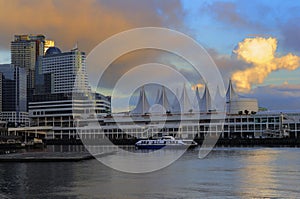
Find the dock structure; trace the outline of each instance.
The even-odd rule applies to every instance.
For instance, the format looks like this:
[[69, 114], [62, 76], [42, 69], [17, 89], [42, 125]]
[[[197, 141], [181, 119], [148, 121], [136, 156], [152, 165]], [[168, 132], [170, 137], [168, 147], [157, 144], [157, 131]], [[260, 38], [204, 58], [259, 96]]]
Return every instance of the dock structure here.
[[87, 152], [27, 152], [25, 153], [14, 153], [10, 154], [0, 155], [0, 162], [70, 162], [94, 159], [94, 156]]
[[47, 137], [47, 133], [48, 135], [53, 129], [53, 127], [49, 126], [41, 126], [37, 127], [22, 127], [12, 128], [8, 128], [7, 134], [5, 135], [10, 136], [22, 136], [25, 140], [30, 137], [33, 137], [43, 139]]
[[0, 155], [0, 163], [3, 162], [76, 162], [85, 160], [89, 160], [99, 158], [110, 155], [115, 154], [118, 150], [115, 148], [104, 150], [106, 149], [101, 149], [97, 148], [97, 153], [96, 153], [92, 151], [91, 152], [87, 151], [65, 152], [51, 152], [47, 151], [35, 152], [13, 153]]

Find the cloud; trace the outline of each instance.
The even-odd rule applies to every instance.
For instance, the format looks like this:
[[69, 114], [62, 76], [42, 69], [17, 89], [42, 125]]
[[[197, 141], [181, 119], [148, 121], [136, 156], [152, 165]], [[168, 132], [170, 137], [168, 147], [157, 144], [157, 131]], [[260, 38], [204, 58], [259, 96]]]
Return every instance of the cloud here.
[[299, 37], [300, 33], [300, 24], [298, 23], [300, 19], [299, 15], [300, 11], [300, 6], [298, 1], [288, 2], [284, 4], [280, 2], [274, 2], [271, 4], [265, 1], [261, 1], [253, 0], [248, 3], [244, 1], [226, 1], [219, 0], [215, 1], [209, 1], [203, 4], [199, 12], [206, 13], [213, 21], [214, 26], [221, 26], [229, 34], [234, 33], [237, 35], [242, 34], [246, 34], [250, 35], [254, 33], [262, 35], [276, 35], [284, 47], [290, 50], [300, 50], [300, 41]]
[[[167, 66], [175, 70], [182, 75], [189, 81], [191, 85], [200, 84], [202, 80], [201, 74], [198, 74], [190, 63], [186, 61], [182, 58], [170, 52], [165, 51], [156, 49], [144, 49], [140, 50], [133, 51], [122, 56], [115, 60], [106, 70], [98, 84], [98, 87], [105, 88], [109, 90], [113, 89], [117, 81], [129, 71], [140, 65], [149, 63], [153, 63], [152, 65], [154, 68], [155, 63], [162, 64]], [[157, 79], [162, 78], [166, 83], [171, 81], [175, 88], [176, 87], [181, 88], [184, 82], [176, 80], [173, 75], [172, 71], [168, 70], [160, 70], [154, 71], [152, 70], [151, 74], [147, 73], [146, 72], [146, 76], [152, 76]], [[145, 74], [140, 74], [135, 76], [134, 81], [138, 81], [141, 79], [145, 79]]]
[[200, 83], [199, 84], [193, 85], [192, 85], [191, 89], [194, 91], [196, 91], [197, 87], [199, 89], [203, 89], [205, 85]]
[[67, 50], [71, 48], [78, 42], [81, 49], [88, 52], [100, 42], [112, 35], [131, 28], [147, 26], [164, 26], [179, 27], [184, 30], [186, 27], [183, 23], [183, 19], [185, 14], [179, 0], [165, 1], [156, 0], [152, 1], [129, 0], [125, 1], [91, 0], [49, 0], [45, 1], [35, 0], [12, 0], [10, 1], [0, 0], [0, 24], [1, 28], [0, 43], [1, 48], [9, 49], [9, 41], [13, 40], [13, 35], [18, 34], [38, 33], [45, 34], [49, 38], [55, 40], [57, 45], [63, 49]]
[[[239, 9], [237, 3], [231, 2], [226, 2], [216, 1], [205, 6], [200, 10], [206, 12], [207, 12], [215, 19], [219, 22], [223, 22], [232, 27], [232, 26], [240, 28], [254, 29], [258, 30], [259, 29], [265, 29], [261, 24], [257, 22], [255, 23], [250, 20], [251, 18], [246, 16], [244, 10]], [[259, 10], [258, 8], [255, 10]]]
[[268, 108], [270, 110], [300, 110], [299, 100], [300, 94], [300, 85], [298, 84], [292, 84], [284, 83], [280, 85], [272, 85], [261, 86], [254, 88], [252, 93], [245, 95], [248, 97], [254, 97], [258, 99], [259, 105], [259, 106]]
[[288, 48], [292, 50], [296, 50], [299, 51], [300, 49], [300, 36], [299, 38], [300, 32], [300, 24], [298, 23], [300, 19], [300, 17], [296, 17], [298, 18], [293, 18], [289, 20], [285, 23], [279, 26], [283, 37], [283, 45]]
[[282, 94], [288, 97], [300, 97], [300, 84], [289, 84], [288, 81], [284, 81], [286, 82], [282, 82], [284, 83], [280, 85], [269, 85], [270, 88], [279, 92], [282, 92]]
[[277, 40], [271, 37], [269, 38], [255, 37], [257, 38], [247, 38], [238, 44], [238, 48], [234, 51], [236, 54], [238, 59], [242, 60], [247, 63], [251, 64], [251, 67], [247, 68], [244, 70], [238, 70], [232, 74], [232, 80], [236, 83], [237, 91], [242, 92], [249, 92], [251, 89], [253, 84], [259, 84], [263, 83], [265, 79], [271, 72], [276, 71], [282, 69], [290, 70], [294, 70], [298, 68], [300, 64], [300, 57], [297, 56], [290, 53], [286, 55], [280, 57], [275, 54], [277, 47]]
[[227, 85], [228, 82], [231, 77], [232, 73], [233, 73], [238, 70], [243, 70], [252, 65], [248, 64], [243, 61], [236, 58], [234, 54], [232, 55], [227, 55], [221, 54], [214, 49], [211, 48], [207, 49], [207, 50], [209, 54], [219, 69], [222, 76], [224, 80], [225, 85]]

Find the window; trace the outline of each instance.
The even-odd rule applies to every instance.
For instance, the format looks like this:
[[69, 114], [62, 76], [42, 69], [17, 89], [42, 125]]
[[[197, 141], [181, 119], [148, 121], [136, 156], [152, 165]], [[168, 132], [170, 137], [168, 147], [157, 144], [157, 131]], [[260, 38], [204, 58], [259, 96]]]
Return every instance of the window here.
[[270, 118], [268, 118], [268, 122], [271, 123], [275, 122], [274, 121], [274, 118], [272, 117]]

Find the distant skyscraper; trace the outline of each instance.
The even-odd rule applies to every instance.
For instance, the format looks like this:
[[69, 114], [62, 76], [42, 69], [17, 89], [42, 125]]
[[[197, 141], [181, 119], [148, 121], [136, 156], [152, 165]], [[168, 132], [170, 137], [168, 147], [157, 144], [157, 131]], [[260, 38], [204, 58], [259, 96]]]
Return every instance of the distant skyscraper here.
[[38, 58], [38, 57], [44, 55], [45, 36], [43, 35], [15, 35], [14, 41], [11, 42], [11, 63], [15, 66], [23, 68], [25, 68], [27, 76], [27, 96], [28, 102], [31, 98], [33, 93], [34, 88], [35, 76], [35, 71], [34, 73], [36, 62]]
[[2, 121], [3, 120], [14, 123], [24, 123], [28, 122], [27, 103], [26, 79], [25, 68], [17, 67], [13, 65], [9, 64], [4, 64], [0, 65], [1, 83], [2, 87], [1, 98], [2, 103], [1, 104], [1, 113], [0, 117]]

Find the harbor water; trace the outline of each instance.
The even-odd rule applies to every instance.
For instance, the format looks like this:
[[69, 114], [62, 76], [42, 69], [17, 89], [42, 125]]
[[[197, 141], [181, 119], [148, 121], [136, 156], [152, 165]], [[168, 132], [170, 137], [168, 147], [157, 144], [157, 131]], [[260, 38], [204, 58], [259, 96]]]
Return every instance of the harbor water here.
[[[188, 150], [182, 157], [166, 168], [153, 172], [141, 174], [131, 174], [114, 170], [104, 165], [95, 159], [77, 162], [17, 163], [0, 163], [0, 198], [114, 198], [218, 198], [295, 198], [300, 197], [300, 152], [299, 148], [262, 148], [258, 147], [248, 148], [215, 148], [206, 158], [198, 159], [198, 149]], [[81, 148], [67, 147], [62, 147], [55, 150], [81, 150]]]

